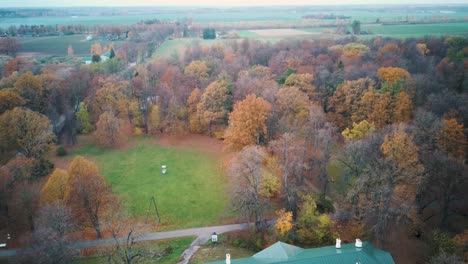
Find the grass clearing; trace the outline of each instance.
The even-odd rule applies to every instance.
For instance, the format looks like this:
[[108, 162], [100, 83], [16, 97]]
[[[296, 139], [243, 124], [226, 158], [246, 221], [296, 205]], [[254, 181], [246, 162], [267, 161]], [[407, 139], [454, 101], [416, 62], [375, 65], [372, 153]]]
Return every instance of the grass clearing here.
[[[101, 173], [113, 187], [114, 192], [120, 196], [125, 208], [133, 215], [139, 217], [145, 217], [151, 197], [154, 196], [161, 217], [162, 229], [175, 229], [213, 225], [221, 223], [223, 218], [228, 218], [228, 186], [221, 167], [221, 161], [219, 153], [207, 153], [191, 147], [163, 146], [156, 144], [152, 138], [137, 138], [132, 142], [134, 146], [121, 150], [107, 150], [93, 146], [87, 146], [73, 151], [71, 155], [80, 155], [96, 161]], [[167, 165], [167, 174], [163, 175], [161, 171], [161, 165]], [[155, 219], [155, 212], [151, 211], [153, 219]]]
[[250, 32], [252, 32], [260, 36], [273, 37], [284, 37], [291, 36], [306, 35], [310, 35], [314, 33], [310, 32], [294, 29], [262, 29], [260, 30], [250, 30]]
[[[172, 264], [177, 262], [185, 249], [190, 245], [195, 238], [193, 237], [185, 237], [176, 239], [166, 240], [152, 243], [149, 245], [163, 249], [169, 247], [173, 248], [172, 249], [171, 253], [165, 256], [161, 259], [156, 262], [162, 264]], [[95, 257], [91, 257], [83, 258], [75, 262], [75, 264], [103, 264], [108, 263], [107, 256], [97, 256]], [[137, 263], [155, 263], [155, 260], [147, 260]]]

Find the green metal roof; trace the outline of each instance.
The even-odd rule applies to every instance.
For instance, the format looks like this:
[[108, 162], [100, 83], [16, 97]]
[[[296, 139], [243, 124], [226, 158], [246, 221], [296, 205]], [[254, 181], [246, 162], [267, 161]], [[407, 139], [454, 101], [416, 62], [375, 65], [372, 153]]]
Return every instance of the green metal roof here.
[[[272, 263], [297, 264], [354, 264], [358, 263], [363, 264], [395, 264], [395, 263], [390, 253], [373, 247], [369, 242], [363, 242], [363, 248], [356, 248], [354, 244], [346, 244], [342, 245], [341, 249], [337, 249], [333, 246], [309, 249], [305, 249], [280, 242], [278, 242], [273, 245], [261, 251], [249, 258], [231, 259], [231, 264], [268, 264]], [[224, 264], [225, 260], [212, 262], [208, 264]]]

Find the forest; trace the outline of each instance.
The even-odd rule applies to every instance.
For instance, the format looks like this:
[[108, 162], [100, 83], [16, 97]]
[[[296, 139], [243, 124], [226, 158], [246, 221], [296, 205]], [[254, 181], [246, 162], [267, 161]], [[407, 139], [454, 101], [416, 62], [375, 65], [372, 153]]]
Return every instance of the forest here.
[[[89, 64], [44, 64], [34, 60], [15, 56], [15, 50], [0, 49], [8, 58], [1, 67], [0, 100], [0, 230], [10, 230], [19, 246], [33, 245], [37, 250], [22, 253], [15, 261], [26, 264], [32, 258], [45, 263], [66, 263], [77, 257], [72, 241], [117, 236], [124, 230], [122, 223], [133, 218], [123, 214], [121, 199], [102, 175], [94, 161], [80, 156], [73, 157], [67, 169], [58, 168], [54, 161], [88, 139], [103, 149], [119, 149], [134, 138], [200, 134], [220, 140], [230, 157], [224, 170], [232, 186], [229, 195], [232, 204], [230, 208], [239, 219], [256, 223], [242, 244], [257, 251], [280, 240], [295, 244], [311, 246], [332, 245], [337, 236], [350, 243], [357, 237], [371, 241], [374, 245], [391, 252], [397, 263], [463, 263], [467, 260], [468, 222], [467, 125], [468, 119], [468, 38], [455, 36], [397, 39], [381, 37], [362, 39], [352, 36], [336, 39], [285, 39], [274, 43], [244, 38], [211, 45], [190, 44], [178, 57], [152, 59], [146, 43], [154, 37], [159, 43], [181, 25], [141, 25], [152, 30], [144, 39], [134, 36], [128, 44], [117, 47], [93, 44], [90, 53], [99, 57], [106, 52], [112, 54], [108, 60]], [[132, 248], [118, 247], [109, 253], [119, 264], [121, 253]], [[266, 225], [270, 219], [278, 219], [273, 227]], [[139, 50], [132, 49], [132, 43], [138, 43]]]

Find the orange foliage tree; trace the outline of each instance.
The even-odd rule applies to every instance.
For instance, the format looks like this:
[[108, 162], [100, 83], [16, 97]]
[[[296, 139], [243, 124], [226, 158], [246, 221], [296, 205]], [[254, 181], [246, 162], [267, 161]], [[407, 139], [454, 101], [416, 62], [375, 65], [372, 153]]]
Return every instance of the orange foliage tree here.
[[3, 114], [5, 111], [10, 110], [18, 106], [22, 106], [25, 102], [23, 98], [17, 93], [14, 90], [10, 89], [3, 89], [5, 90], [0, 90], [0, 114]]
[[410, 78], [410, 75], [408, 71], [404, 69], [397, 67], [380, 67], [378, 71], [378, 75], [381, 80], [381, 81], [386, 82], [390, 84], [395, 84], [397, 81], [402, 80], [406, 80]]
[[202, 126], [200, 116], [197, 111], [197, 106], [200, 101], [202, 93], [201, 93], [200, 89], [196, 88], [191, 93], [188, 99], [187, 100], [188, 110], [188, 114], [190, 131], [193, 133], [198, 133], [202, 132]]
[[441, 130], [438, 135], [438, 141], [440, 145], [444, 147], [447, 151], [451, 153], [456, 157], [463, 158], [465, 153], [466, 147], [468, 142], [467, 141], [464, 134], [464, 127], [463, 123], [458, 123], [456, 119], [452, 118], [453, 119], [443, 119], [443, 126]]
[[280, 236], [284, 236], [286, 234], [291, 230], [293, 226], [293, 222], [292, 217], [293, 216], [292, 212], [288, 212], [284, 210], [286, 209], [282, 209], [276, 212], [277, 216], [277, 221], [275, 225], [275, 228], [280, 235]]
[[248, 145], [259, 144], [261, 139], [267, 132], [267, 128], [265, 122], [271, 109], [271, 104], [262, 98], [258, 98], [252, 94], [247, 96], [244, 100], [239, 102], [234, 106], [234, 110], [229, 114], [229, 125], [225, 134], [225, 142], [228, 148], [239, 150]]
[[99, 118], [96, 126], [96, 130], [94, 135], [96, 140], [96, 143], [104, 147], [115, 147], [121, 144], [125, 141], [126, 137], [124, 131], [124, 121], [115, 116], [112, 112], [104, 112]]
[[99, 174], [98, 167], [92, 162], [78, 155], [72, 162], [68, 169], [69, 178], [67, 186], [66, 197], [67, 204], [71, 208], [73, 216], [81, 223], [92, 226], [95, 230], [98, 238], [102, 238], [102, 225], [103, 221], [112, 209], [116, 209], [118, 202], [115, 196], [113, 195], [111, 187], [106, 183], [104, 178]]

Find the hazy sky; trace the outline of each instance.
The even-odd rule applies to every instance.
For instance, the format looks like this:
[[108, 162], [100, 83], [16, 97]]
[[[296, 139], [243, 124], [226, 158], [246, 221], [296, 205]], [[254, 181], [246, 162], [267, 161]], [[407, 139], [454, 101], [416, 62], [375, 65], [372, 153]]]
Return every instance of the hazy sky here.
[[334, 5], [367, 4], [435, 4], [439, 3], [444, 4], [452, 3], [457, 4], [463, 4], [467, 3], [467, 0], [449, 0], [445, 1], [441, 0], [0, 0], [0, 8], [5, 7], [42, 7], [61, 6], [193, 6], [197, 5], [212, 6], [260, 6], [283, 5]]

